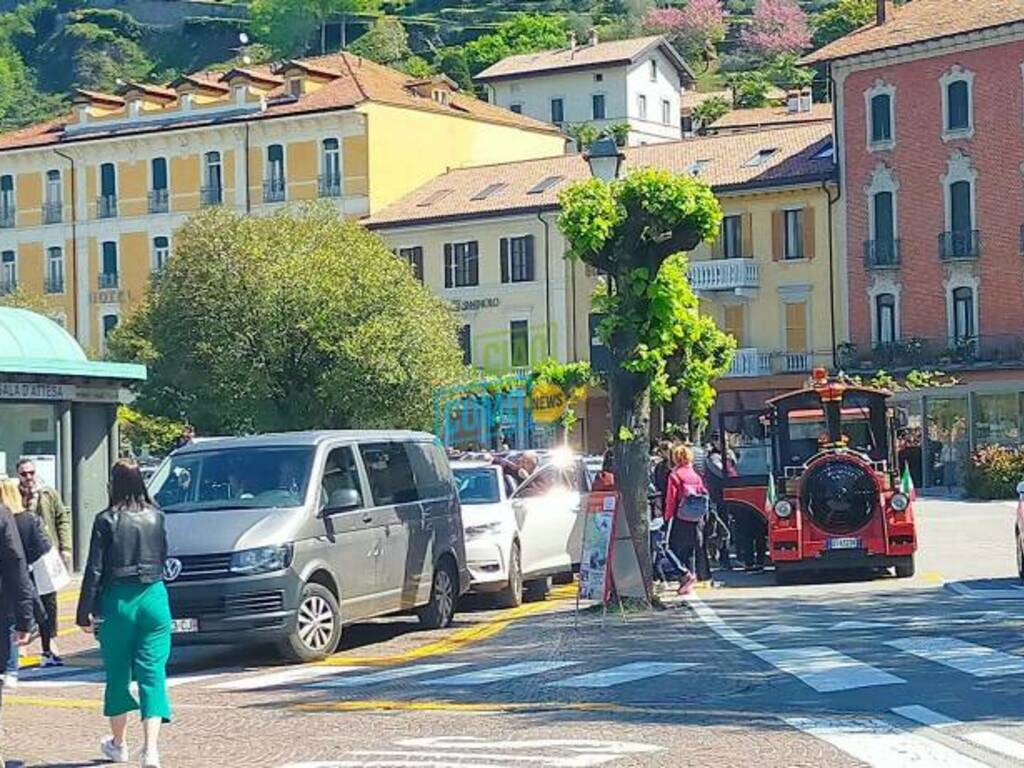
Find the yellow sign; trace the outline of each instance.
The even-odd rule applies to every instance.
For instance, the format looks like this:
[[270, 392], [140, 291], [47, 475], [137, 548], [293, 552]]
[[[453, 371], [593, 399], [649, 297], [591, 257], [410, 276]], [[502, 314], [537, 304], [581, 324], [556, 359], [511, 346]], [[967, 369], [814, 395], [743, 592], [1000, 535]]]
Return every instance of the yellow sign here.
[[532, 406], [532, 414], [534, 421], [541, 423], [551, 423], [557, 421], [564, 413], [569, 403], [564, 391], [557, 385], [547, 382], [539, 382], [533, 388], [531, 396]]

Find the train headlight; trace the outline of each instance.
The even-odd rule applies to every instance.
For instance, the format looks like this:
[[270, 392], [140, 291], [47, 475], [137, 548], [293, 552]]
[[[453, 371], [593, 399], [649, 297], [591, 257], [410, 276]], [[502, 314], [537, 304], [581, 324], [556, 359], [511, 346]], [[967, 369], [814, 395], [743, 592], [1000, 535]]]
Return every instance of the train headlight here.
[[909, 497], [905, 494], [901, 493], [895, 493], [892, 497], [890, 503], [893, 510], [897, 512], [902, 512], [906, 511], [910, 503]]
[[783, 499], [776, 502], [774, 506], [774, 511], [777, 516], [784, 519], [790, 517], [793, 512], [793, 506], [791, 502], [785, 499]]

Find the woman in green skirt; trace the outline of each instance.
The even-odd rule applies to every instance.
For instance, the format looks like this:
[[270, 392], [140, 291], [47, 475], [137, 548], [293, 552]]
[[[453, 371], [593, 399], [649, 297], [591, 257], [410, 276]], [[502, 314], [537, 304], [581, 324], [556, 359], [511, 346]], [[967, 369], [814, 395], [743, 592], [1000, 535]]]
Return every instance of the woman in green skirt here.
[[[102, 756], [114, 762], [128, 762], [130, 754], [126, 739], [128, 712], [141, 710], [145, 742], [141, 757], [141, 768], [159, 768], [158, 737], [161, 724], [170, 720], [171, 712], [166, 685], [166, 665], [171, 651], [171, 614], [162, 575], [167, 547], [163, 513], [152, 504], [137, 464], [119, 460], [112, 469], [109, 507], [95, 518], [77, 613], [77, 625], [97, 636], [106, 673], [104, 713], [110, 720], [112, 736], [101, 743]], [[129, 687], [133, 679], [138, 684], [139, 700], [134, 699]]]

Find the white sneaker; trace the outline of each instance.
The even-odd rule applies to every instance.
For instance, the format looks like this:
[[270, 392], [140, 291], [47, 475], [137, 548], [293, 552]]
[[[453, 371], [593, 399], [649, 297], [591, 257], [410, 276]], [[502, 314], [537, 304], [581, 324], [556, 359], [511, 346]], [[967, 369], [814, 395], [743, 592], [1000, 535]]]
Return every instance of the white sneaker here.
[[130, 755], [127, 743], [124, 743], [118, 746], [114, 743], [113, 738], [108, 738], [101, 742], [101, 751], [104, 757], [111, 762], [120, 763], [127, 763], [130, 759]]
[[143, 751], [140, 761], [141, 768], [160, 768], [160, 763], [158, 754], [154, 752], [149, 752]]
[[16, 673], [5, 673], [2, 681], [4, 689], [9, 691], [13, 691], [17, 689], [19, 681], [18, 674]]

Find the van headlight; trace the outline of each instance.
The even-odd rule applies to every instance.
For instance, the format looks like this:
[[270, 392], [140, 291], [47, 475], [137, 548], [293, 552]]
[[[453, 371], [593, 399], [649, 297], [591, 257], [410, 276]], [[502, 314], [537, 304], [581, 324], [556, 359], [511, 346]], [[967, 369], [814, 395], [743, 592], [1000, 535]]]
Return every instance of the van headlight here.
[[893, 510], [897, 512], [904, 512], [908, 507], [910, 502], [908, 496], [902, 493], [895, 493], [892, 497], [890, 503]]
[[231, 560], [230, 571], [235, 574], [248, 575], [271, 572], [285, 569], [289, 567], [292, 561], [293, 547], [292, 543], [287, 545], [256, 548], [233, 553]]
[[775, 503], [774, 508], [775, 514], [780, 518], [787, 518], [792, 515], [793, 509], [792, 503], [784, 498]]
[[465, 530], [466, 539], [473, 538], [477, 538], [500, 533], [503, 524], [499, 521], [482, 524], [467, 526]]

